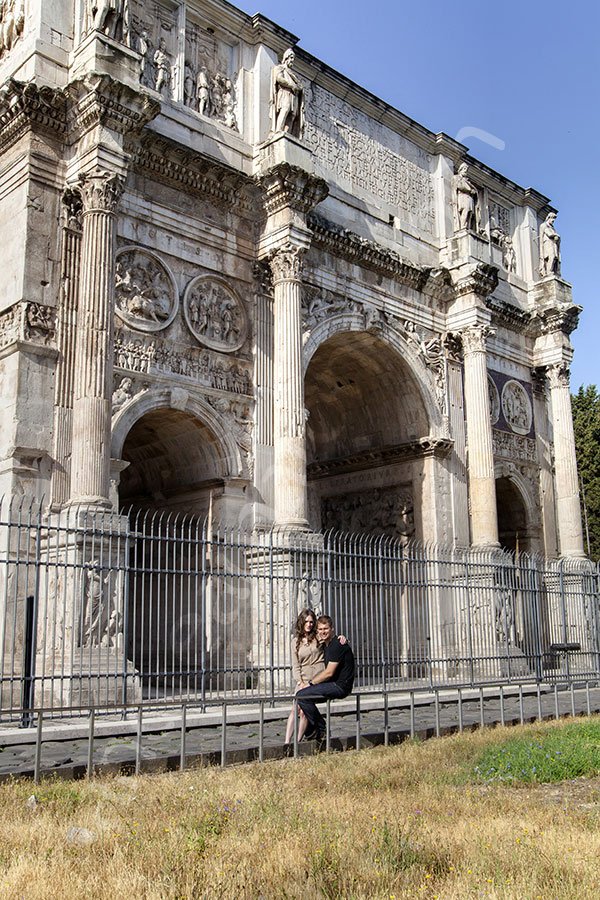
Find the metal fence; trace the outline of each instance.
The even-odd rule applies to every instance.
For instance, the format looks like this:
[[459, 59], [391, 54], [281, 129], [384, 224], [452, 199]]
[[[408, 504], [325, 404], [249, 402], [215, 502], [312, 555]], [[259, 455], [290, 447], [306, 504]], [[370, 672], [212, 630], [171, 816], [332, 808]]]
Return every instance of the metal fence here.
[[330, 533], [322, 534], [222, 526], [191, 516], [146, 511], [112, 512], [78, 505], [56, 512], [22, 499], [0, 504], [0, 646], [1, 712], [6, 720], [22, 708], [76, 709], [141, 702], [180, 703], [184, 699], [200, 705], [220, 699], [274, 698], [291, 692], [291, 636], [298, 610], [308, 607], [331, 614], [338, 632], [347, 635], [357, 660], [357, 687], [360, 691], [600, 679], [599, 567], [585, 560], [549, 560], [542, 557], [404, 543], [385, 536]]

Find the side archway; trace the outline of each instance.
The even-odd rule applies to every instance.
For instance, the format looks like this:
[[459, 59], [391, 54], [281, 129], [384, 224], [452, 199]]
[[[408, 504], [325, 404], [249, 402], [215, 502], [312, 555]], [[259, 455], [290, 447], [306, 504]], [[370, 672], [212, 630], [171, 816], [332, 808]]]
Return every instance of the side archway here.
[[243, 479], [246, 475], [246, 466], [239, 447], [222, 416], [204, 401], [174, 390], [146, 390], [137, 395], [116, 414], [113, 420], [111, 455], [121, 470], [118, 501], [143, 506], [180, 508], [202, 514], [206, 513], [211, 492], [222, 493], [225, 485], [232, 479]]

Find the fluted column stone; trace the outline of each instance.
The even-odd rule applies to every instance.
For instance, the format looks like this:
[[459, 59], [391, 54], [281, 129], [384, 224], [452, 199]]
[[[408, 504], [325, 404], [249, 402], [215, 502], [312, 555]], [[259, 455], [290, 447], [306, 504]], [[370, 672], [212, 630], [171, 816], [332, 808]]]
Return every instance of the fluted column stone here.
[[302, 268], [305, 248], [287, 242], [271, 254], [270, 261], [273, 280], [274, 300], [274, 374], [275, 392], [274, 415], [274, 510], [276, 523], [302, 528], [308, 526], [306, 490], [306, 419], [302, 357], [301, 303]]
[[575, 444], [570, 392], [570, 374], [567, 366], [559, 364], [547, 367], [547, 376], [550, 387], [553, 431], [556, 501], [560, 554], [565, 557], [585, 557], [582, 527]]
[[475, 325], [462, 332], [464, 363], [464, 393], [466, 412], [466, 427], [468, 450], [468, 472], [471, 519], [471, 539], [474, 546], [499, 546], [492, 434], [488, 392], [486, 340], [491, 330], [485, 325]]
[[71, 476], [71, 501], [109, 505], [109, 489], [114, 328], [115, 232], [116, 211], [122, 188], [122, 178], [111, 172], [96, 170], [80, 177], [80, 184], [83, 205], [82, 218], [83, 226], [76, 353], [75, 358]]

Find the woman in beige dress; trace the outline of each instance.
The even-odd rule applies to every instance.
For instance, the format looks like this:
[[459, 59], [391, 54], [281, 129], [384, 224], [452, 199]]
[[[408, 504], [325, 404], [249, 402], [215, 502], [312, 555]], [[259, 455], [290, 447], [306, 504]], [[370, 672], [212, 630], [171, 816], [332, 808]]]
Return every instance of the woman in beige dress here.
[[[311, 609], [303, 609], [298, 616], [292, 641], [292, 672], [296, 692], [303, 681], [305, 685], [324, 669], [324, 661], [323, 646], [317, 639], [317, 616]], [[285, 744], [289, 745], [293, 740], [295, 721], [295, 702], [289, 715], [286, 729]], [[302, 711], [298, 709], [298, 741], [302, 738], [306, 730], [307, 721]], [[340, 635], [339, 639], [344, 645], [346, 641], [345, 636]]]

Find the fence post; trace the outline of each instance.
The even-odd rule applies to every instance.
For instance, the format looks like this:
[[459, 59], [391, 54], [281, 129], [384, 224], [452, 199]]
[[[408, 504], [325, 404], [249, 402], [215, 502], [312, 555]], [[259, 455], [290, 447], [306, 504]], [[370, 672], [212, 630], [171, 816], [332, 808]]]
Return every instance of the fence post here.
[[35, 664], [35, 650], [37, 627], [37, 594], [26, 596], [24, 626], [22, 691], [21, 706], [23, 710], [21, 726], [26, 728], [34, 724], [32, 712], [34, 706], [35, 686], [34, 674]]

